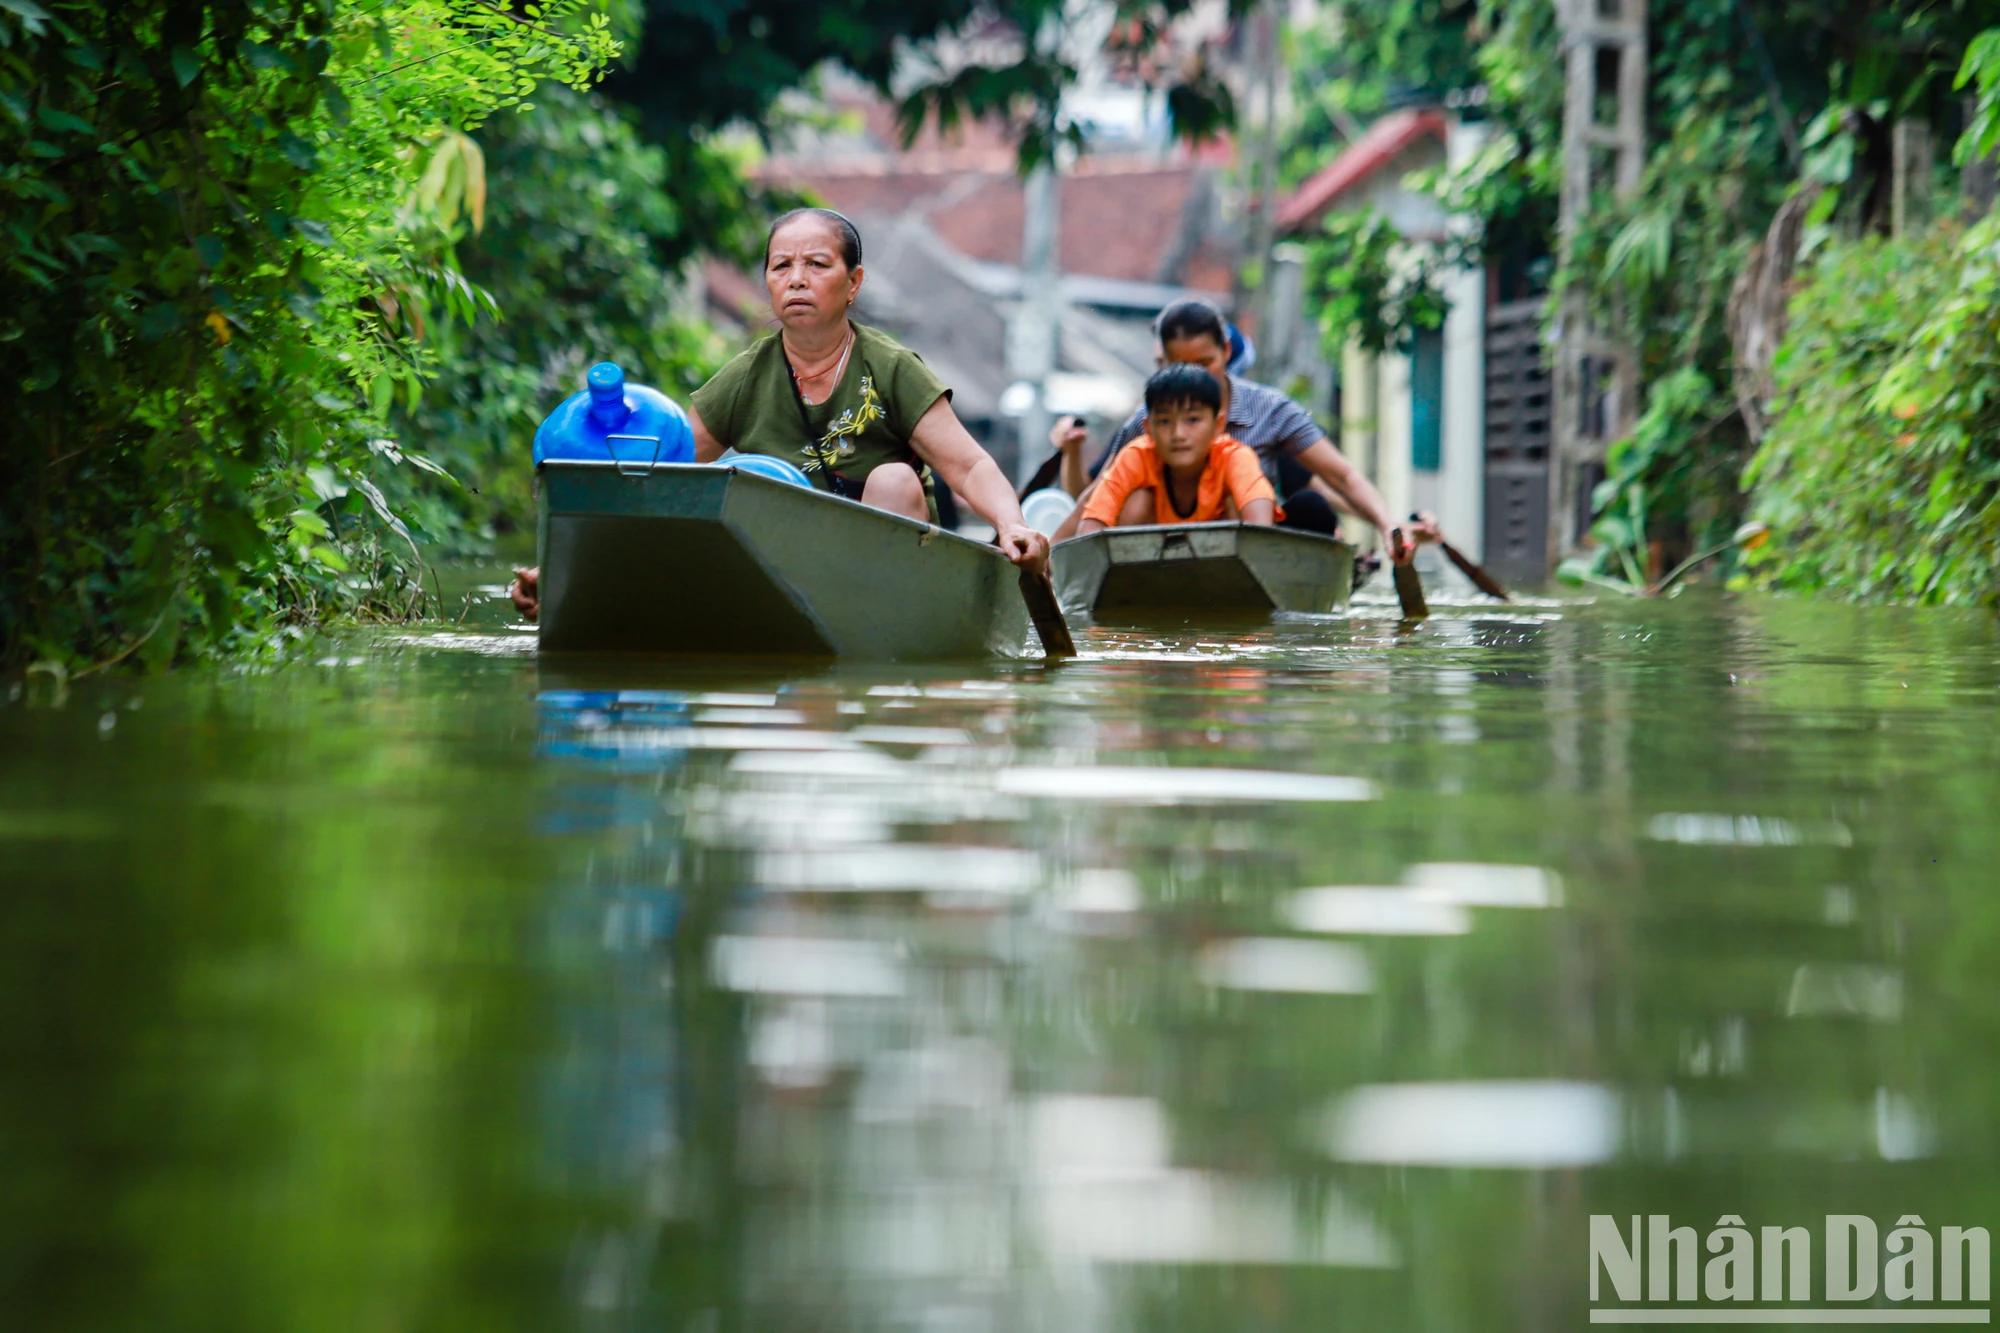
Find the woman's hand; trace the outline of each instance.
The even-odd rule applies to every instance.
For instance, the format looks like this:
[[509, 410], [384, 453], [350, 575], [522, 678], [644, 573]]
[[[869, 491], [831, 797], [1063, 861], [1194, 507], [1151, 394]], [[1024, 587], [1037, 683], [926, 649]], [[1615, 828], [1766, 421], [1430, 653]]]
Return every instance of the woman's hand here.
[[1016, 566], [1045, 574], [1049, 556], [1049, 539], [1026, 525], [1012, 487], [987, 453], [973, 439], [957, 419], [945, 397], [940, 397], [920, 418], [910, 440], [914, 451], [935, 469], [940, 479], [996, 530], [995, 544]]
[[1051, 544], [1046, 536], [1020, 522], [1014, 522], [1000, 528], [996, 536], [996, 545], [1016, 566], [1043, 576], [1047, 575]]
[[513, 570], [515, 577], [507, 589], [507, 596], [523, 618], [531, 622], [537, 621], [539, 606], [539, 567], [518, 567]]

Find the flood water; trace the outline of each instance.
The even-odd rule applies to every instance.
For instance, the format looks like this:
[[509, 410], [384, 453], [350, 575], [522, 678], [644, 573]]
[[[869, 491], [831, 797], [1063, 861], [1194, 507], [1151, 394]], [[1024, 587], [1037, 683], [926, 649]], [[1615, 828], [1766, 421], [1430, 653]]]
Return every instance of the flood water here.
[[287, 668], [26, 688], [0, 714], [0, 1325], [25, 1330], [828, 1330], [1543, 1330], [1590, 1322], [1590, 1216], [1663, 1216], [1694, 1231], [1666, 1254], [1710, 1282], [1720, 1223], [1808, 1229], [1817, 1302], [1827, 1214], [1893, 1227], [2000, 1227], [1999, 634], [1989, 616], [1724, 599], [1698, 590], [1674, 601], [1455, 606], [1404, 630], [1385, 604], [1228, 635], [1091, 631], [1082, 662], [934, 667], [550, 667], [503, 623], [353, 636]]

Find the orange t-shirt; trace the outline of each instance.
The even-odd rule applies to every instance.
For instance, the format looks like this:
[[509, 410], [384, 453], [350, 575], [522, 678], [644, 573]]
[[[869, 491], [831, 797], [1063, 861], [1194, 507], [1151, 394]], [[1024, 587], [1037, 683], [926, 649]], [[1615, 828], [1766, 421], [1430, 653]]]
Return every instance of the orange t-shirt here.
[[[1224, 499], [1233, 497], [1240, 515], [1251, 500], [1264, 499], [1276, 504], [1275, 494], [1253, 450], [1225, 434], [1215, 438], [1198, 484], [1194, 510], [1186, 516], [1176, 513], [1168, 492], [1158, 451], [1150, 439], [1141, 436], [1122, 448], [1102, 476], [1082, 515], [1114, 527], [1125, 501], [1136, 490], [1149, 487], [1155, 492], [1155, 523], [1168, 524], [1216, 521], [1225, 518]], [[1282, 518], [1282, 510], [1275, 511], [1273, 519]]]

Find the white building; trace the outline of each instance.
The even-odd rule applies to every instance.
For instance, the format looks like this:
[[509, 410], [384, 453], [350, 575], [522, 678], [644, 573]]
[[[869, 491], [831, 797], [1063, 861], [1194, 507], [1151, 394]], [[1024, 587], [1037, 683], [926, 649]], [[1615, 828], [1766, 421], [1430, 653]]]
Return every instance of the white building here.
[[[1382, 492], [1393, 515], [1433, 510], [1451, 543], [1507, 580], [1537, 583], [1546, 576], [1548, 389], [1537, 343], [1541, 298], [1506, 290], [1500, 272], [1466, 268], [1449, 273], [1443, 284], [1449, 311], [1442, 330], [1417, 333], [1408, 344], [1376, 355], [1350, 342], [1336, 367], [1326, 364], [1313, 312], [1303, 308], [1303, 246], [1285, 244], [1278, 255], [1272, 329], [1265, 342], [1278, 363], [1268, 373], [1277, 384], [1300, 378], [1339, 384], [1340, 445]], [[1460, 224], [1431, 196], [1406, 185], [1411, 173], [1467, 161], [1483, 146], [1487, 128], [1432, 109], [1407, 109], [1385, 115], [1281, 204], [1276, 220], [1280, 236], [1309, 235], [1332, 212], [1378, 210], [1409, 240], [1438, 242]], [[1463, 578], [1435, 552], [1425, 552], [1425, 571], [1455, 582]]]

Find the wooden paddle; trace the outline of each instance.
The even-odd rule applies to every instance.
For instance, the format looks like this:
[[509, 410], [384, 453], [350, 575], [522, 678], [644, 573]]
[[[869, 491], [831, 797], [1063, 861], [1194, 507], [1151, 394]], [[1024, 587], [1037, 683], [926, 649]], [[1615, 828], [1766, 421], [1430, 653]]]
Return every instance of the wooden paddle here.
[[1076, 657], [1076, 648], [1048, 575], [1023, 569], [1019, 573], [1020, 588], [1034, 626], [1042, 644], [1045, 656], [1053, 658]]
[[1449, 543], [1439, 541], [1443, 551], [1456, 567], [1468, 577], [1483, 593], [1502, 601], [1512, 601], [1507, 589], [1489, 574], [1483, 567], [1472, 561]]
[[[1511, 601], [1511, 596], [1506, 589], [1483, 568], [1439, 536], [1438, 542], [1449, 559], [1463, 573], [1484, 593], [1502, 601]], [[1421, 514], [1411, 513], [1411, 521], [1421, 521]]]
[[[1396, 562], [1392, 562], [1392, 576], [1403, 617], [1407, 620], [1426, 618], [1429, 613], [1420, 578], [1412, 562]], [[1396, 549], [1403, 545], [1401, 529], [1392, 529], [1392, 540]]]

